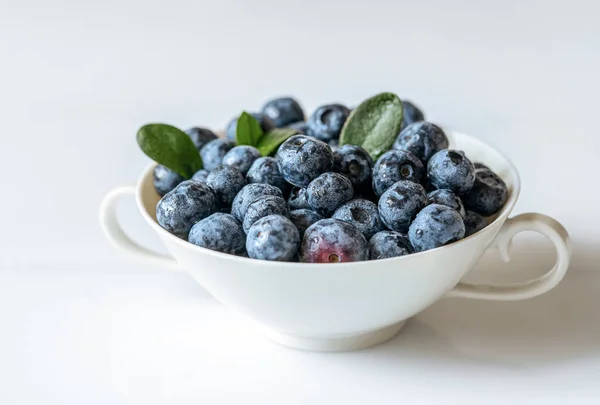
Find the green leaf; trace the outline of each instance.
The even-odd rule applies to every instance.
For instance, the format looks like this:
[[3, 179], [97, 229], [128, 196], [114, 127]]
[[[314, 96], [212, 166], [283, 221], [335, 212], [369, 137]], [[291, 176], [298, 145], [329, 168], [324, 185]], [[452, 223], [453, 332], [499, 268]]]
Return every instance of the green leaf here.
[[264, 133], [260, 124], [253, 116], [244, 111], [240, 116], [237, 121], [236, 134], [236, 141], [238, 145], [245, 145], [256, 146], [259, 142]]
[[187, 179], [191, 178], [193, 174], [203, 168], [203, 162], [197, 150], [189, 136], [177, 128], [170, 125], [157, 123], [145, 125], [138, 130], [137, 137], [137, 142], [144, 153], [154, 161], [172, 170]]
[[280, 145], [284, 142], [290, 137], [294, 135], [299, 133], [296, 129], [290, 128], [276, 128], [265, 134], [262, 137], [258, 143], [257, 148], [260, 152], [262, 156], [268, 156], [275, 153]]
[[391, 147], [400, 130], [403, 118], [403, 109], [401, 100], [394, 93], [381, 93], [362, 102], [351, 114], [346, 121], [340, 135], [340, 145], [351, 144], [360, 146], [368, 152], [374, 160], [375, 160]]

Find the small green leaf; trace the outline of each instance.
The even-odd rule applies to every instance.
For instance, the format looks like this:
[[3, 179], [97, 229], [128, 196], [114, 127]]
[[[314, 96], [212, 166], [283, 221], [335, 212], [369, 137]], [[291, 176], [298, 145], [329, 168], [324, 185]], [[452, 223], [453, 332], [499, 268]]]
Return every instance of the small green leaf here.
[[289, 128], [276, 128], [265, 134], [262, 137], [258, 143], [257, 148], [260, 152], [262, 156], [268, 156], [275, 153], [280, 145], [284, 142], [290, 137], [298, 133], [297, 129]]
[[260, 124], [253, 116], [248, 113], [244, 111], [240, 116], [237, 121], [236, 134], [236, 141], [238, 145], [245, 145], [256, 146], [259, 142], [264, 133]]
[[394, 93], [381, 93], [362, 102], [351, 114], [346, 121], [341, 132], [340, 141], [340, 145], [351, 144], [360, 146], [368, 152], [375, 161], [378, 158], [391, 147], [400, 130], [403, 118], [403, 108], [401, 100]]
[[144, 153], [154, 161], [172, 170], [187, 179], [191, 178], [193, 174], [203, 168], [203, 162], [197, 150], [189, 136], [177, 128], [170, 125], [157, 123], [145, 125], [138, 130], [137, 137], [137, 142]]

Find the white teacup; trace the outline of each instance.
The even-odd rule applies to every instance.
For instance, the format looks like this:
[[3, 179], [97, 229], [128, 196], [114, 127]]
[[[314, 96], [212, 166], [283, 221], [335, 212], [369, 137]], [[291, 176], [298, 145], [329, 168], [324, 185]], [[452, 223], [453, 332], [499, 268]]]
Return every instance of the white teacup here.
[[[483, 230], [462, 240], [440, 248], [397, 258], [350, 263], [320, 264], [271, 262], [233, 256], [198, 247], [167, 232], [156, 223], [155, 208], [159, 198], [153, 187], [153, 165], [146, 169], [136, 187], [117, 188], [106, 196], [101, 207], [100, 220], [106, 236], [114, 245], [139, 258], [149, 260], [163, 267], [185, 270], [210, 293], [224, 304], [241, 312], [260, 324], [272, 340], [289, 347], [319, 351], [340, 351], [360, 349], [383, 342], [393, 337], [402, 327], [406, 320], [442, 298], [457, 297], [491, 300], [523, 300], [540, 295], [555, 287], [565, 275], [570, 260], [571, 250], [568, 234], [562, 225], [552, 218], [534, 212], [508, 218], [519, 196], [520, 182], [516, 169], [507, 158], [481, 141], [460, 133], [449, 133], [451, 147], [463, 150], [474, 161], [485, 163], [504, 179], [509, 188], [509, 199], [495, 220]], [[490, 246], [497, 247], [503, 259], [509, 261], [508, 249], [512, 238], [518, 233], [529, 230], [538, 232], [551, 239], [557, 251], [557, 263], [543, 277], [510, 285], [471, 285], [459, 282], [473, 267]], [[141, 215], [161, 238], [172, 257], [166, 257], [141, 247], [125, 235], [116, 217], [115, 204], [122, 196], [135, 195]]]

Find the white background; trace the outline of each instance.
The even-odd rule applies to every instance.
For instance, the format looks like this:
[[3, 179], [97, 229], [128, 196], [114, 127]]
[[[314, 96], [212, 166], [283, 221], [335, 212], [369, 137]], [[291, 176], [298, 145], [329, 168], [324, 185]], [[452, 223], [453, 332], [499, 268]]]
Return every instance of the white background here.
[[[594, 1], [384, 1], [170, 1], [111, 0], [101, 1], [0, 1], [0, 404], [189, 404], [253, 403], [268, 404], [347, 403], [498, 403], [596, 403], [600, 395], [600, 299], [598, 193], [600, 134], [597, 126], [600, 61], [599, 11]], [[257, 110], [268, 97], [289, 93], [300, 99], [309, 112], [321, 103], [338, 101], [353, 105], [379, 91], [393, 91], [422, 105], [428, 119], [480, 137], [509, 155], [520, 170], [524, 188], [515, 212], [538, 211], [554, 216], [568, 228], [574, 244], [573, 264], [565, 281], [550, 294], [522, 303], [487, 303], [459, 300], [438, 303], [414, 319], [396, 339], [379, 347], [351, 354], [310, 354], [283, 349], [261, 339], [247, 323], [212, 299], [186, 275], [140, 265], [114, 251], [104, 240], [96, 220], [101, 197], [115, 186], [133, 183], [148, 161], [135, 144], [135, 130], [146, 122], [166, 122], [182, 127], [201, 125], [219, 128], [242, 109]], [[515, 242], [515, 257], [511, 265], [498, 265], [496, 257], [486, 257], [488, 276], [522, 277], [548, 269], [554, 253], [542, 238], [523, 234]], [[159, 246], [129, 203], [123, 205], [122, 217], [131, 234], [148, 245]]]

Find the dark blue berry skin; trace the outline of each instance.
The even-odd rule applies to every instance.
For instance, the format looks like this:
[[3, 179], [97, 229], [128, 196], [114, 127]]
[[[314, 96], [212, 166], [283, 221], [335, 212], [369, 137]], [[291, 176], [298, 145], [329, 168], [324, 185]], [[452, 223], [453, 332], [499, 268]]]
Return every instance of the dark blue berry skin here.
[[185, 131], [185, 132], [191, 139], [194, 144], [199, 151], [204, 145], [213, 140], [217, 139], [217, 135], [210, 130], [206, 128], [197, 127], [193, 127]]
[[272, 120], [276, 127], [283, 127], [304, 120], [304, 114], [303, 110], [297, 101], [290, 97], [283, 97], [270, 100], [264, 105], [261, 112]]
[[292, 222], [286, 217], [279, 215], [270, 215], [257, 220], [249, 230], [246, 241], [246, 246], [249, 257], [255, 259], [275, 261], [295, 261], [298, 252], [300, 241], [300, 234]]
[[368, 260], [369, 256], [369, 250], [368, 243], [361, 232], [349, 223], [331, 218], [319, 220], [308, 228], [305, 233], [300, 248], [300, 261], [312, 263], [330, 263], [351, 262]]
[[424, 251], [436, 248], [462, 239], [465, 235], [465, 227], [462, 219], [458, 212], [453, 209], [443, 205], [436, 204], [432, 204], [421, 210], [411, 225], [408, 233], [409, 239], [416, 252]]
[[350, 223], [363, 233], [363, 234], [368, 241], [375, 233], [383, 230], [384, 226], [380, 218], [377, 205], [371, 201], [363, 199], [354, 199], [344, 204], [337, 209], [331, 217], [337, 219]]
[[310, 209], [310, 206], [307, 199], [306, 188], [293, 187], [290, 193], [288, 200], [289, 205], [292, 210], [305, 208]]
[[174, 189], [163, 197], [158, 203], [156, 207], [156, 213], [157, 221], [161, 227], [181, 238], [187, 239], [188, 234], [193, 225], [215, 212], [217, 207], [216, 198], [213, 192], [206, 184], [192, 180], [188, 180], [181, 183]]
[[370, 181], [373, 168], [373, 161], [369, 154], [361, 147], [354, 145], [343, 145], [334, 152], [334, 171], [344, 175], [351, 181], [354, 186], [362, 186]]
[[508, 198], [508, 189], [506, 183], [497, 175], [488, 168], [480, 168], [475, 171], [475, 180], [473, 185], [469, 191], [462, 197], [465, 207], [470, 210], [485, 216], [489, 216], [498, 212], [506, 202]]
[[320, 215], [314, 211], [305, 208], [303, 209], [294, 210], [290, 212], [290, 219], [299, 232], [302, 238], [307, 228], [311, 226], [314, 223], [324, 218]]
[[309, 135], [321, 140], [327, 142], [333, 139], [338, 139], [343, 126], [351, 111], [346, 107], [340, 104], [330, 104], [319, 107], [310, 117], [308, 121], [308, 133]]
[[333, 153], [330, 147], [325, 143], [313, 138], [302, 135], [295, 135], [286, 140], [279, 148], [276, 155], [280, 172], [287, 182], [298, 187], [306, 187], [313, 180], [321, 174], [330, 171], [333, 167]]
[[465, 237], [469, 236], [483, 229], [487, 226], [487, 222], [485, 218], [478, 214], [472, 211], [467, 211], [464, 219], [465, 231]]
[[274, 186], [268, 184], [258, 183], [250, 184], [243, 187], [233, 200], [231, 214], [240, 221], [243, 221], [249, 206], [257, 200], [266, 196], [272, 196], [283, 197], [281, 190]]
[[465, 156], [464, 152], [459, 150], [446, 149], [438, 152], [432, 156], [428, 163], [427, 172], [428, 178], [431, 184], [437, 189], [448, 189], [458, 195], [462, 195], [471, 189], [475, 180], [475, 169], [473, 163]]
[[285, 180], [279, 171], [277, 160], [272, 157], [261, 157], [254, 161], [247, 174], [246, 179], [248, 183], [266, 183], [280, 188], [283, 194], [287, 193], [292, 186]]
[[[260, 123], [261, 127], [265, 133], [269, 132], [276, 127], [274, 122], [270, 118], [265, 115], [261, 113], [250, 113], [250, 115], [256, 119]], [[236, 133], [238, 117], [233, 118], [227, 126], [226, 131], [226, 137], [230, 140], [236, 141]]]
[[232, 141], [227, 139], [216, 139], [209, 142], [201, 148], [200, 153], [203, 163], [204, 169], [211, 171], [215, 168], [222, 163], [222, 160], [226, 153], [233, 148], [236, 144]]
[[479, 169], [486, 169], [491, 171], [491, 169], [489, 167], [482, 163], [474, 162], [476, 163], [473, 163], [476, 170]]
[[390, 150], [385, 153], [378, 159], [373, 168], [372, 181], [373, 190], [379, 197], [390, 187], [395, 183], [401, 180], [406, 180], [418, 183], [424, 178], [425, 170], [424, 166], [418, 158], [410, 152], [405, 150]]
[[464, 220], [466, 214], [464, 206], [460, 198], [453, 193], [452, 191], [444, 189], [435, 190], [427, 194], [428, 204], [439, 204], [447, 206], [456, 210], [461, 216]]
[[402, 129], [392, 146], [392, 149], [401, 150], [407, 150], [411, 152], [425, 164], [426, 164], [433, 155], [441, 150], [448, 148], [449, 142], [447, 137], [442, 129], [436, 125], [425, 121], [421, 121], [413, 123]]
[[236, 146], [229, 150], [224, 156], [222, 160], [222, 164], [223, 164], [235, 167], [245, 176], [248, 171], [256, 159], [260, 158], [261, 156], [260, 152], [255, 147], [246, 145], [242, 145], [240, 146]]
[[427, 203], [427, 196], [424, 189], [420, 184], [405, 180], [402, 180], [391, 186], [387, 191], [383, 193], [379, 201], [378, 206], [380, 217], [385, 226], [390, 229], [402, 233], [406, 233], [411, 223], [417, 214]]
[[403, 129], [409, 125], [415, 122], [422, 121], [425, 119], [423, 112], [411, 102], [406, 100], [402, 100], [403, 108], [403, 120], [401, 125], [401, 129]]
[[206, 183], [207, 179], [207, 178], [210, 173], [209, 171], [204, 169], [201, 169], [195, 173], [192, 177], [192, 180], [194, 180]]
[[393, 231], [385, 230], [377, 233], [370, 238], [369, 242], [370, 260], [376, 260], [397, 257], [407, 255], [413, 253], [413, 248], [407, 236], [404, 234]]
[[308, 123], [304, 121], [300, 121], [287, 125], [287, 128], [291, 128], [296, 130], [298, 134], [307, 134], [308, 132]]
[[181, 176], [175, 172], [161, 165], [157, 165], [154, 169], [153, 176], [153, 181], [156, 192], [162, 197], [166, 194], [172, 190], [185, 179]]
[[219, 165], [208, 175], [206, 183], [213, 191], [217, 199], [217, 202], [220, 207], [230, 207], [234, 199], [239, 192], [246, 184], [245, 178], [239, 170], [233, 166]]
[[188, 241], [198, 246], [224, 253], [236, 255], [242, 255], [245, 251], [246, 238], [241, 225], [233, 216], [225, 213], [215, 213], [195, 224], [191, 229], [188, 237]]
[[339, 173], [329, 172], [321, 175], [315, 179], [308, 185], [306, 193], [309, 206], [318, 213], [327, 217], [331, 216], [335, 211], [339, 207], [344, 203], [352, 199], [354, 194], [353, 187], [349, 179]]
[[287, 203], [283, 198], [275, 196], [266, 196], [255, 201], [249, 205], [243, 220], [243, 230], [247, 233], [252, 225], [261, 218], [271, 215], [280, 215], [288, 218], [290, 213]]

